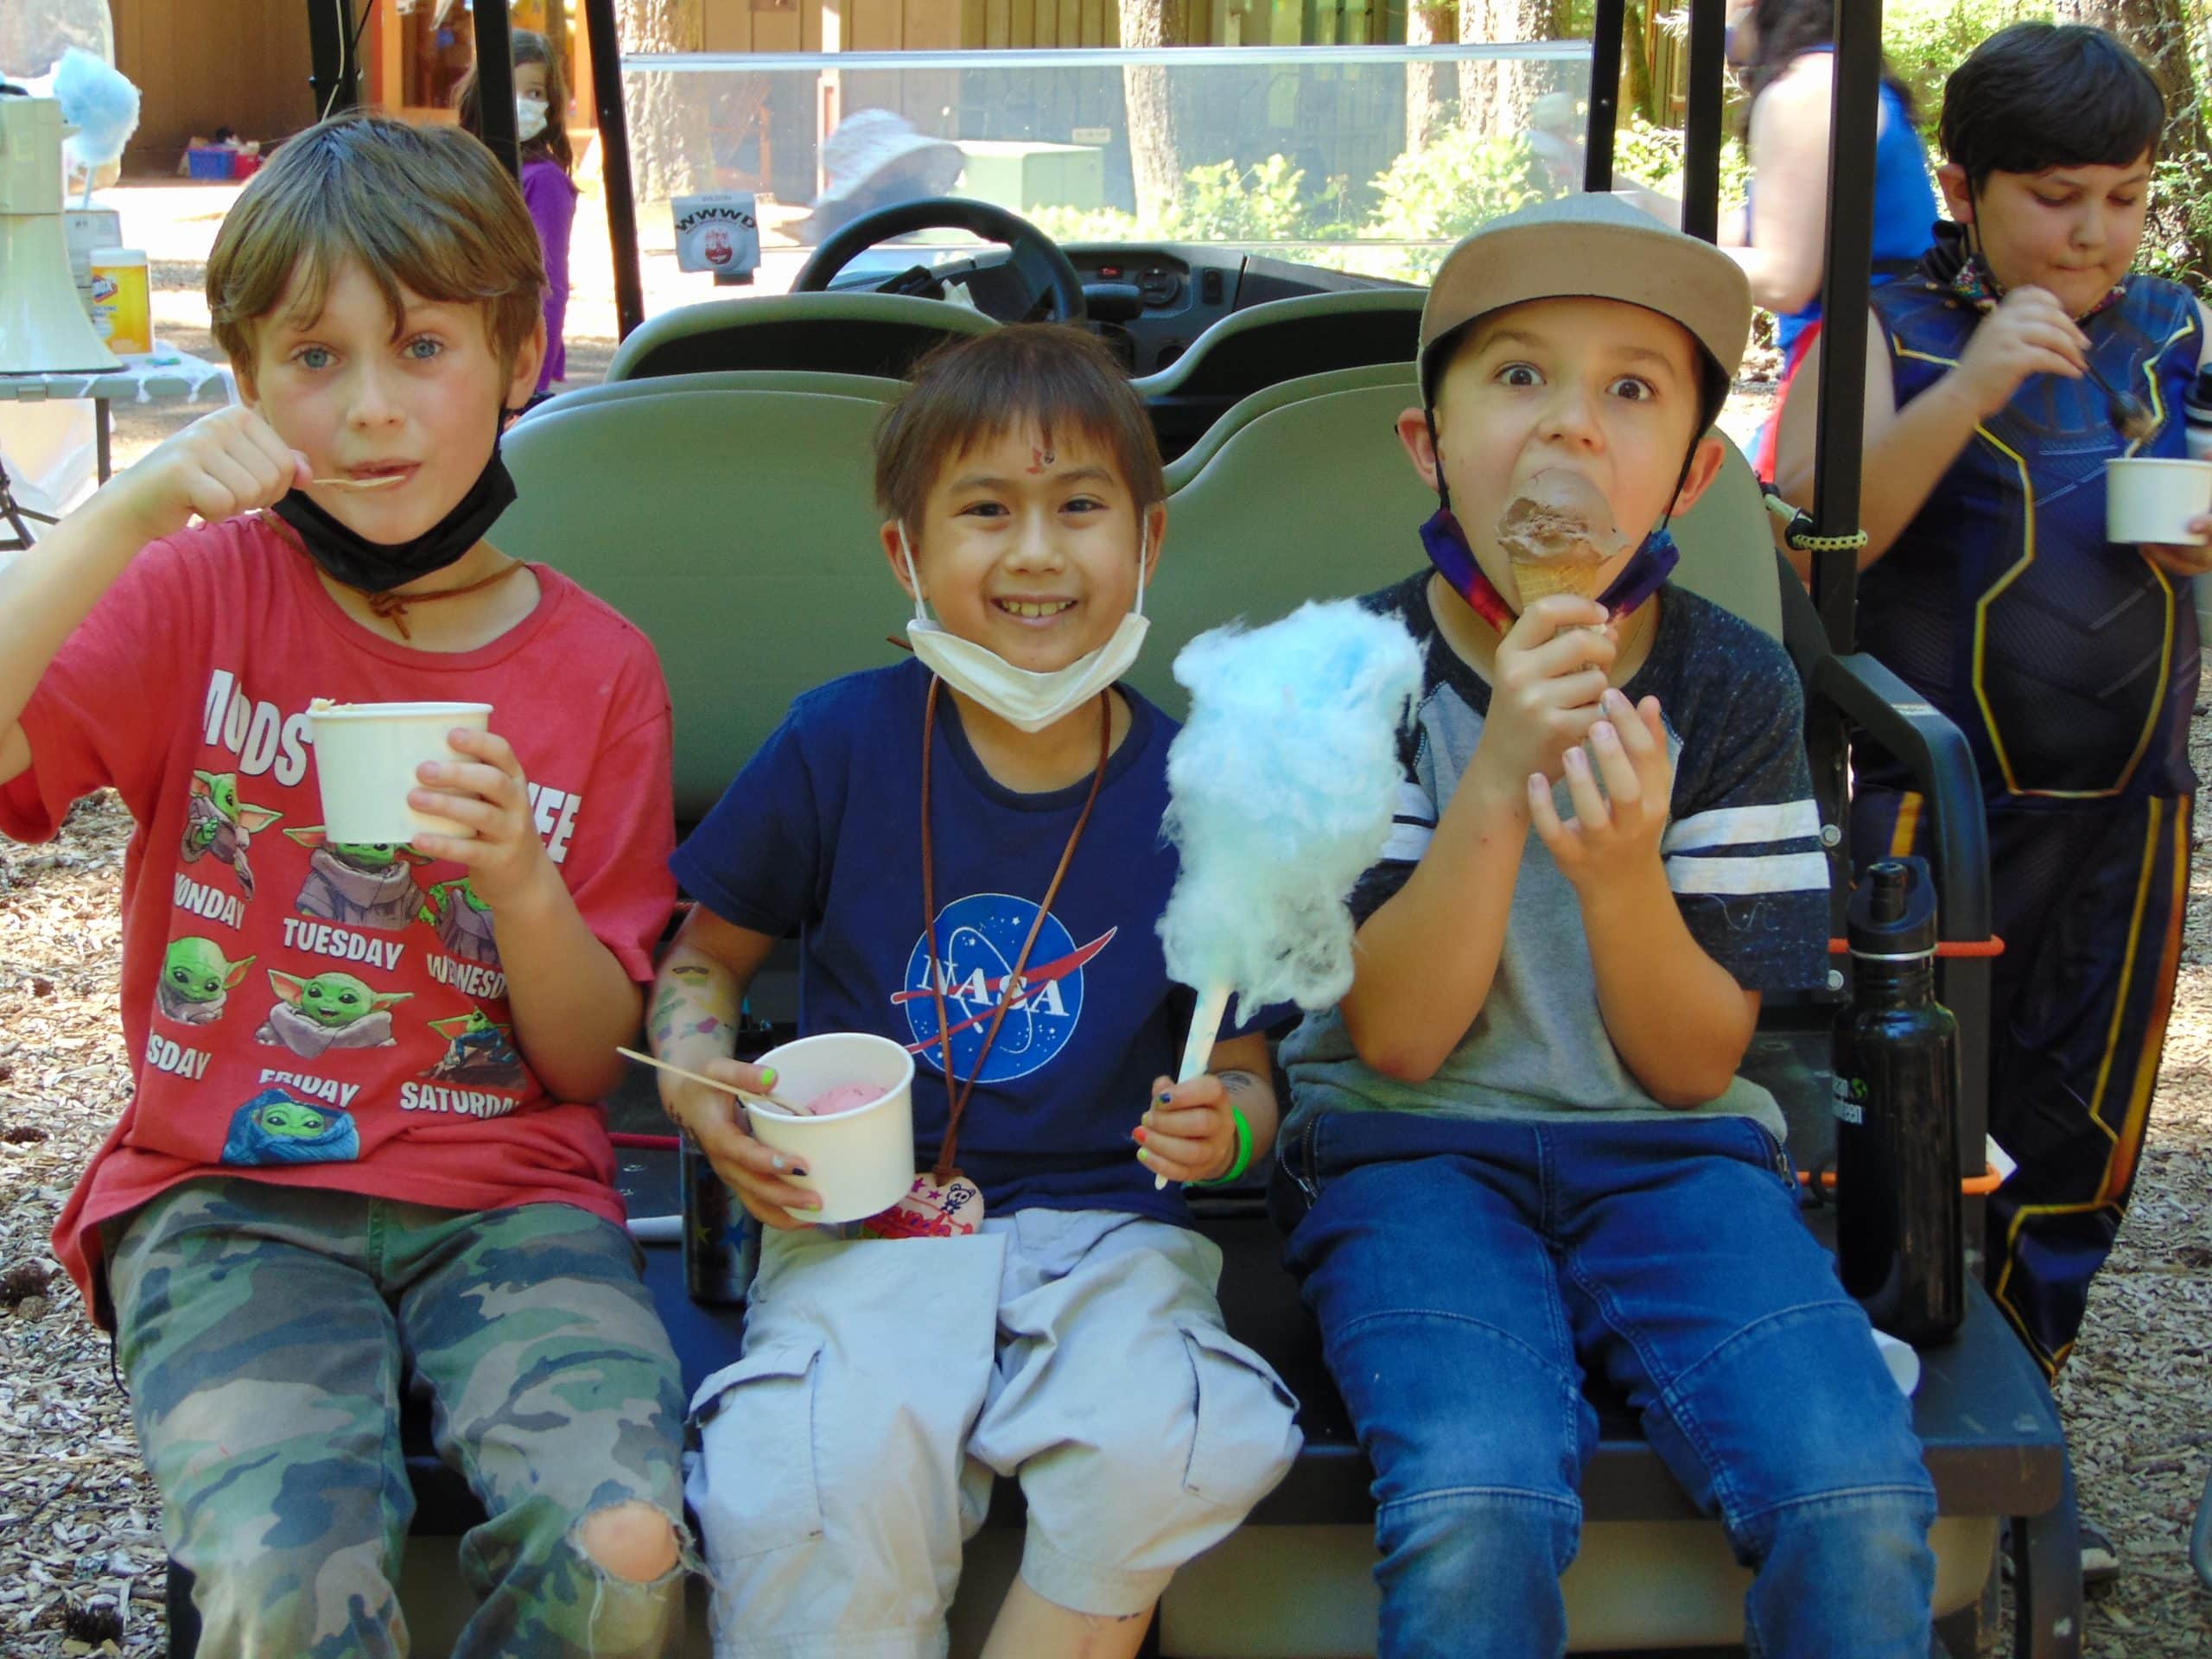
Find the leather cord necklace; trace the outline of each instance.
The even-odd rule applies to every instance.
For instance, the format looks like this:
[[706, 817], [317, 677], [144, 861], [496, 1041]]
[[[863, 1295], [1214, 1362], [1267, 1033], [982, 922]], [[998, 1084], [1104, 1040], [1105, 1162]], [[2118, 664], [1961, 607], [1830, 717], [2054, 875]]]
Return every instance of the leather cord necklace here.
[[1015, 961], [1002, 982], [1002, 990], [965, 1084], [957, 1081], [936, 925], [931, 819], [931, 766], [936, 709], [943, 681], [932, 676], [925, 702], [921, 769], [921, 854], [925, 931], [928, 951], [927, 973], [938, 1019], [944, 1072], [950, 1102], [947, 1125], [931, 1179], [943, 1187], [958, 1175], [954, 1161], [959, 1122], [1008, 1009], [1026, 991], [1021, 980], [1043, 923], [1058, 892], [1098, 798], [1109, 757], [1111, 715], [1110, 692], [1101, 692], [1098, 757], [1088, 795]]

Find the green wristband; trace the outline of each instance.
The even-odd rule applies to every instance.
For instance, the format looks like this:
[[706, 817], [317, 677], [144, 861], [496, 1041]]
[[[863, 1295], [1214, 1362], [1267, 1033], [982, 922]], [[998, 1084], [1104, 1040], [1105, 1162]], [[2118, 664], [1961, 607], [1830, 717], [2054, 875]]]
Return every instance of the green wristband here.
[[1190, 1182], [1190, 1185], [1212, 1188], [1227, 1185], [1237, 1180], [1247, 1172], [1252, 1160], [1254, 1147], [1251, 1128], [1241, 1108], [1232, 1103], [1230, 1109], [1236, 1130], [1237, 1154], [1230, 1168], [1220, 1176], [1211, 1179]]

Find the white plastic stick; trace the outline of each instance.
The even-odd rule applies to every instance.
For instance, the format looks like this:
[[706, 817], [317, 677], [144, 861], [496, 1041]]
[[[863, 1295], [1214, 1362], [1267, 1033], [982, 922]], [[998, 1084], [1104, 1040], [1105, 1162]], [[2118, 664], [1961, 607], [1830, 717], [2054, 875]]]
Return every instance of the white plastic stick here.
[[[1226, 983], [1203, 987], [1198, 994], [1192, 1021], [1181, 1060], [1177, 1082], [1186, 1082], [1206, 1071], [1232, 989]], [[1166, 1176], [1155, 1174], [1155, 1190], [1163, 1190], [1167, 1184]]]

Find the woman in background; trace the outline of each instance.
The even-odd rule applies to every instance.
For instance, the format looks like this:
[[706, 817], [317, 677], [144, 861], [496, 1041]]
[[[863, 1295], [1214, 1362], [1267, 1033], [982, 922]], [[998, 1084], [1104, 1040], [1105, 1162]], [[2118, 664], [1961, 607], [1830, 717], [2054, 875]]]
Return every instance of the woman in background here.
[[[1745, 207], [1721, 227], [1720, 243], [1745, 271], [1755, 302], [1777, 315], [1777, 345], [1784, 358], [1776, 411], [1761, 432], [1751, 460], [1762, 480], [1773, 479], [1776, 423], [1794, 376], [1819, 328], [1827, 215], [1827, 173], [1832, 111], [1835, 0], [1736, 0], [1730, 9], [1729, 57], [1745, 78], [1748, 96], [1742, 124], [1753, 180]], [[1912, 94], [1885, 62], [1874, 153], [1873, 282], [1878, 284], [1910, 272], [1929, 245], [1938, 211], [1932, 173], [1916, 125]]]

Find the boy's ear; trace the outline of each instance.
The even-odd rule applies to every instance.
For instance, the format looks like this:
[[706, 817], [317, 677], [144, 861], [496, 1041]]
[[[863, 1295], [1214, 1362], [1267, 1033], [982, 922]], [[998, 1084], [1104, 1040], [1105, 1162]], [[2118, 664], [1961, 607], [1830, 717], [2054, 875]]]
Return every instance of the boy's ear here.
[[1936, 177], [1943, 195], [1946, 208], [1954, 221], [1962, 225], [1974, 223], [1974, 206], [1969, 181], [1964, 166], [1953, 162], [1944, 162], [1936, 168]]
[[1397, 417], [1396, 431], [1418, 474], [1432, 492], [1439, 491], [1440, 463], [1429, 417], [1426, 410], [1417, 407], [1406, 410]]
[[1168, 514], [1165, 500], [1154, 504], [1145, 512], [1146, 541], [1148, 549], [1146, 567], [1142, 574], [1145, 584], [1148, 588], [1155, 575], [1166, 532]]
[[1719, 437], [1709, 434], [1700, 440], [1691, 458], [1683, 485], [1672, 504], [1669, 516], [1678, 516], [1689, 511], [1719, 475], [1725, 458], [1725, 444]]
[[511, 369], [505, 404], [509, 410], [519, 410], [536, 392], [539, 373], [546, 357], [548, 335], [542, 313], [527, 337], [518, 348]]
[[899, 520], [893, 518], [884, 521], [880, 529], [880, 536], [888, 564], [901, 589], [912, 599], [926, 596], [918, 591], [918, 560], [915, 575], [910, 576], [906, 557], [901, 548]]

